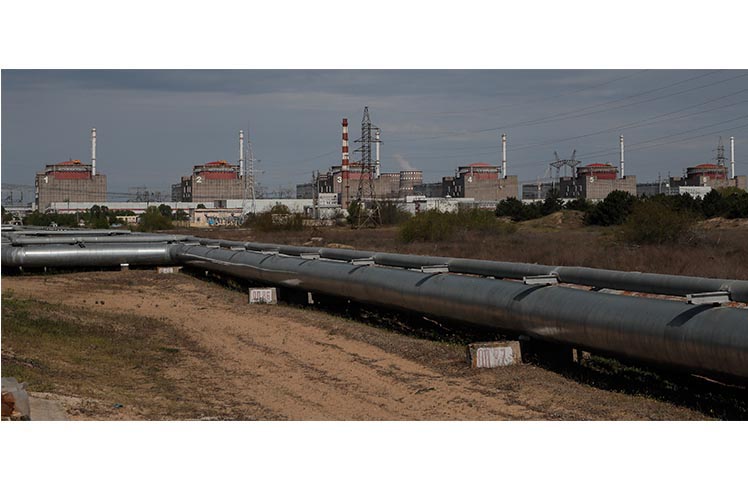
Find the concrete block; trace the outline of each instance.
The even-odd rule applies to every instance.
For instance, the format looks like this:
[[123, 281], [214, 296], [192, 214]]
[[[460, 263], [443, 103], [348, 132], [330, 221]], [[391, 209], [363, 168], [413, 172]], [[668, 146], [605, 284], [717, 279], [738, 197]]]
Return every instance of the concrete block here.
[[249, 304], [277, 304], [277, 288], [249, 288]]
[[170, 274], [177, 273], [183, 268], [180, 266], [174, 266], [170, 267], [157, 267], [157, 270], [159, 274]]
[[517, 364], [521, 363], [521, 350], [519, 341], [509, 341], [507, 342], [484, 342], [469, 344], [467, 350], [468, 360], [472, 368], [494, 368]]

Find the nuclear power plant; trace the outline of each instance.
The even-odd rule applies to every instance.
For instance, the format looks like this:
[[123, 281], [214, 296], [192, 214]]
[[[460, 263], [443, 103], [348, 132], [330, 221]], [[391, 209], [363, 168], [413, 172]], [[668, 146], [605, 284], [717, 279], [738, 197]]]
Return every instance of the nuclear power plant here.
[[[495, 204], [508, 197], [518, 197], [518, 177], [507, 175], [507, 134], [501, 134], [501, 166], [482, 162], [458, 165], [454, 176], [443, 177], [439, 182], [423, 183], [423, 171], [418, 169], [407, 169], [396, 172], [381, 172], [380, 147], [382, 143], [381, 129], [371, 124], [369, 112], [366, 106], [363, 117], [361, 137], [356, 141], [362, 145], [355, 151], [361, 155], [360, 161], [350, 162], [349, 137], [349, 126], [347, 117], [342, 119], [342, 143], [341, 164], [331, 166], [327, 171], [315, 173], [311, 183], [297, 185], [297, 198], [315, 198], [321, 195], [326, 200], [332, 197], [341, 207], [346, 208], [354, 201], [399, 201], [407, 203], [427, 199], [460, 199], [467, 203]], [[372, 160], [370, 147], [374, 145], [374, 155]], [[375, 137], [370, 137], [372, 131]]]
[[[168, 201], [152, 197], [123, 200], [108, 198], [107, 178], [96, 169], [97, 131], [92, 127], [90, 139], [91, 151], [90, 164], [74, 159], [46, 165], [43, 171], [36, 173], [34, 203], [25, 212], [35, 209], [41, 212], [82, 212], [95, 205], [140, 213], [155, 202], [193, 213], [198, 207], [214, 210], [228, 219], [218, 218], [204, 222], [237, 222], [247, 215], [266, 210], [281, 201], [288, 207], [314, 218], [328, 217], [338, 212], [345, 213], [354, 202], [374, 208], [383, 202], [393, 202], [410, 213], [426, 209], [456, 210], [458, 206], [493, 208], [499, 202], [510, 197], [530, 201], [543, 200], [553, 191], [563, 200], [584, 199], [598, 202], [614, 191], [623, 191], [635, 195], [643, 195], [688, 193], [694, 196], [704, 196], [712, 189], [731, 187], [748, 190], [748, 177], [735, 173], [735, 137], [729, 137], [729, 161], [721, 137], [713, 160], [686, 167], [681, 176], [669, 176], [650, 183], [637, 183], [636, 177], [627, 173], [624, 155], [624, 135], [619, 135], [619, 165], [598, 161], [585, 164], [576, 157], [576, 150], [567, 158], [556, 157], [548, 164], [547, 179], [520, 184], [518, 176], [509, 174], [508, 137], [506, 133], [498, 134], [496, 162], [456, 162], [454, 173], [431, 182], [424, 181], [424, 170], [414, 168], [399, 155], [382, 155], [383, 130], [372, 122], [369, 107], [364, 107], [360, 135], [352, 142], [357, 146], [351, 151], [349, 118], [342, 118], [340, 162], [332, 165], [326, 170], [313, 172], [312, 181], [296, 185], [296, 198], [256, 198], [254, 166], [256, 162], [248, 134], [243, 130], [238, 131], [239, 151], [237, 161], [216, 160], [192, 165], [191, 172], [171, 186], [171, 197]], [[393, 171], [389, 169], [397, 160], [405, 168]], [[14, 211], [25, 211], [14, 205]]]
[[107, 183], [105, 175], [97, 174], [96, 167], [96, 128], [91, 128], [91, 163], [87, 164], [73, 159], [53, 164], [46, 165], [44, 170], [36, 174], [35, 183], [35, 205], [37, 209], [46, 209], [52, 202], [68, 203], [104, 201], [107, 197]]

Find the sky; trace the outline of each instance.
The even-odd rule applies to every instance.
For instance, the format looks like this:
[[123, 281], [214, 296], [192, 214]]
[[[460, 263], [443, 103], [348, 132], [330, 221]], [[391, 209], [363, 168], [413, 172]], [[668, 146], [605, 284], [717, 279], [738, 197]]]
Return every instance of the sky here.
[[638, 182], [656, 181], [659, 175], [681, 175], [684, 167], [715, 160], [719, 136], [723, 137], [729, 158], [729, 136], [735, 136], [737, 174], [747, 174], [748, 139], [748, 70], [711, 70], [1, 70], [2, 183], [33, 185], [34, 174], [48, 164], [73, 159], [90, 162], [90, 128], [97, 127], [97, 170], [107, 176], [109, 192], [124, 194], [137, 185], [165, 192], [195, 165], [214, 160], [238, 161], [238, 130], [249, 130], [256, 160], [256, 181], [271, 191], [310, 181], [312, 173], [340, 163], [341, 118], [348, 117], [352, 142], [359, 136], [363, 107], [368, 106], [373, 124], [381, 129], [382, 172], [414, 167], [424, 171], [424, 182], [440, 181], [442, 176], [453, 175], [457, 166], [477, 162], [500, 163], [500, 133], [508, 134], [508, 173], [527, 183], [547, 177], [554, 152], [567, 159], [575, 148], [582, 163], [618, 162], [618, 135], [625, 135], [626, 174], [636, 176]]

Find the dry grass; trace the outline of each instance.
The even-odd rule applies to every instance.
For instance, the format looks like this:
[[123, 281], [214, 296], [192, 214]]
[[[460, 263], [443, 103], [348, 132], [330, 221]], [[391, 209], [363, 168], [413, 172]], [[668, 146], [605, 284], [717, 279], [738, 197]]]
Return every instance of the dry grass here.
[[194, 350], [194, 346], [167, 323], [143, 316], [115, 314], [35, 300], [15, 298], [13, 293], [4, 292], [2, 299], [2, 376], [11, 376], [28, 383], [30, 391], [65, 395], [72, 395], [80, 401], [71, 414], [75, 417], [107, 419], [183, 419], [205, 415], [205, 408], [191, 399], [182, 398], [185, 388], [169, 376], [168, 369], [182, 362], [185, 351]]

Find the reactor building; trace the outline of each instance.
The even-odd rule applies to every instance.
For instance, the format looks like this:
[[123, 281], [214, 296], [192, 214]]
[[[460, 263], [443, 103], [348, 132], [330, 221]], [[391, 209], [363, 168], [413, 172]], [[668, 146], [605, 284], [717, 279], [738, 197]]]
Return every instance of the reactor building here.
[[243, 179], [241, 174], [240, 165], [234, 165], [222, 160], [195, 165], [191, 175], [182, 177], [180, 183], [172, 185], [172, 197], [175, 201], [188, 202], [199, 202], [235, 199], [242, 199], [244, 194], [243, 185]]
[[91, 164], [83, 163], [79, 160], [70, 160], [53, 164], [47, 165], [43, 171], [37, 173], [35, 179], [35, 209], [41, 211], [47, 209], [52, 202], [65, 203], [107, 201], [107, 185], [106, 176], [97, 173], [96, 162], [96, 129], [92, 127], [91, 134]]

